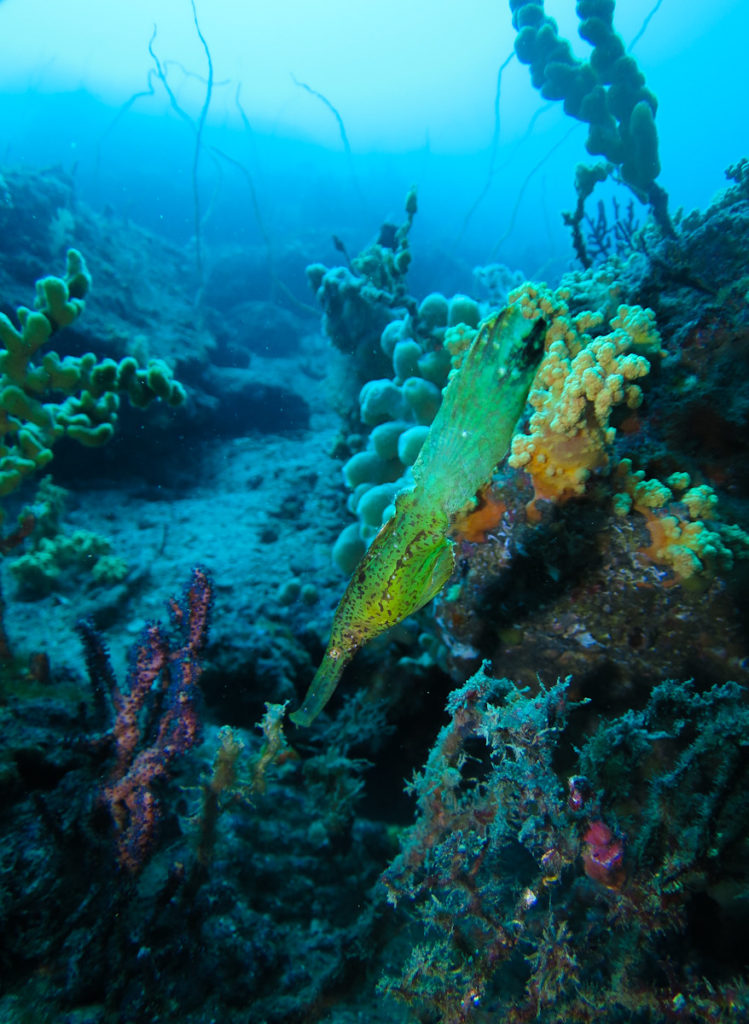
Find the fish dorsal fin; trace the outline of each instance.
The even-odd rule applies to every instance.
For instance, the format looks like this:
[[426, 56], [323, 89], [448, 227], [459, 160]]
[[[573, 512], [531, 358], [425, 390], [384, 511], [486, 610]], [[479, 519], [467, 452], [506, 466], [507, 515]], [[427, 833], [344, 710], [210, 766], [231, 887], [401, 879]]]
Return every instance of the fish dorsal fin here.
[[518, 306], [511, 306], [485, 320], [458, 370], [451, 379], [443, 393], [443, 400], [413, 469], [414, 483], [429, 487], [431, 500], [439, 502], [447, 515], [452, 516], [466, 508], [506, 454], [515, 425], [525, 405], [527, 394], [543, 350], [545, 327], [542, 319], [530, 324]]

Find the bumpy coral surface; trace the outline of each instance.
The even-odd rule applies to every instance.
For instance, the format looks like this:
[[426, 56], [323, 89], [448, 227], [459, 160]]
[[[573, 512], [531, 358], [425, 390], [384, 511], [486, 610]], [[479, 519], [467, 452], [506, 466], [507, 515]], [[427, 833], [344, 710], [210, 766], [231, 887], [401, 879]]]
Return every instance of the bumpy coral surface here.
[[560, 502], [584, 492], [591, 471], [607, 466], [616, 431], [610, 424], [612, 411], [620, 406], [633, 411], [642, 404], [642, 392], [636, 381], [646, 376], [651, 368], [645, 353], [659, 353], [660, 341], [651, 310], [620, 305], [607, 333], [602, 329], [605, 318], [601, 311], [588, 311], [571, 316], [566, 301], [571, 295], [563, 290], [553, 293], [547, 287], [528, 285], [510, 294], [509, 301], [518, 303], [529, 316], [540, 310], [551, 320], [546, 342], [547, 350], [529, 400], [534, 409], [527, 434], [516, 435], [508, 465], [524, 469], [531, 476], [536, 497]]
[[[611, 1021], [668, 1019], [676, 1006], [687, 1020], [729, 1019], [749, 1007], [749, 994], [730, 977], [730, 967], [714, 963], [709, 946], [737, 908], [734, 900], [748, 878], [740, 859], [748, 806], [742, 791], [747, 779], [747, 704], [740, 687], [730, 683], [698, 694], [690, 684], [663, 684], [654, 690], [646, 707], [599, 726], [579, 748], [572, 742], [585, 728], [586, 706], [570, 703], [568, 683], [561, 682], [534, 695], [481, 670], [447, 702], [450, 722], [441, 730], [424, 768], [410, 784], [418, 806], [416, 821], [403, 836], [401, 852], [382, 877], [387, 899], [411, 925], [412, 948], [398, 975], [390, 975], [382, 988], [423, 1015], [452, 1024], [468, 1021]], [[689, 926], [718, 869], [736, 884], [713, 902], [698, 931]]]

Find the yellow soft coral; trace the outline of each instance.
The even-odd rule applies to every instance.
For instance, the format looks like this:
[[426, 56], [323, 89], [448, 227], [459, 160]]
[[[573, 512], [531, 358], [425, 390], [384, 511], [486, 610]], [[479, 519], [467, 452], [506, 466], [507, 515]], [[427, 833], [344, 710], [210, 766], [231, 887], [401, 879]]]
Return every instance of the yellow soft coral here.
[[749, 558], [749, 536], [737, 526], [722, 523], [717, 520], [718, 497], [708, 485], [699, 485], [688, 489], [689, 477], [684, 473], [672, 474], [668, 481], [674, 489], [684, 492], [677, 500], [670, 487], [653, 478], [647, 479], [643, 470], [633, 471], [631, 460], [623, 458], [615, 470], [614, 481], [620, 492], [614, 498], [614, 509], [621, 515], [633, 510], [644, 516], [651, 543], [640, 550], [641, 555], [654, 563], [668, 568], [680, 582], [698, 575], [730, 570], [736, 558]]
[[509, 295], [509, 302], [519, 305], [525, 317], [543, 315], [549, 323], [546, 338], [546, 352], [528, 400], [534, 409], [528, 433], [514, 436], [508, 464], [530, 473], [534, 489], [534, 501], [540, 498], [558, 502], [583, 493], [590, 473], [607, 465], [615, 431], [608, 422], [613, 408], [623, 405], [634, 410], [642, 402], [642, 389], [634, 382], [648, 374], [651, 365], [641, 352], [660, 352], [660, 341], [652, 312], [641, 307], [620, 305], [607, 333], [593, 337], [590, 332], [604, 329], [604, 313], [589, 310], [571, 316], [568, 305], [569, 293], [562, 289], [553, 291], [544, 285], [526, 284]]
[[452, 326], [448, 326], [445, 331], [443, 344], [445, 349], [450, 353], [452, 370], [459, 369], [465, 356], [477, 334], [479, 330], [462, 323]]

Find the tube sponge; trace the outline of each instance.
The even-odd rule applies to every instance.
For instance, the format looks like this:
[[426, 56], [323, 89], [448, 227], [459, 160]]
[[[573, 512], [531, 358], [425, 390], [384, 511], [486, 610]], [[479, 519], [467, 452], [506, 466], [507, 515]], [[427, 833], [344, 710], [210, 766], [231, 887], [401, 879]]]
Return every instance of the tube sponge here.
[[392, 482], [371, 487], [361, 498], [357, 507], [357, 512], [363, 527], [369, 527], [376, 530], [382, 525], [385, 511], [393, 504], [395, 495], [402, 487], [401, 482]]
[[602, 156], [621, 168], [622, 178], [642, 200], [647, 198], [654, 206], [663, 194], [654, 183], [659, 171], [657, 134], [654, 121], [657, 103], [634, 59], [626, 54], [624, 44], [613, 27], [614, 0], [578, 0], [579, 35], [593, 47], [589, 61], [580, 61], [573, 55], [569, 42], [559, 36], [556, 21], [544, 13], [543, 0], [511, 0], [513, 25], [516, 31], [515, 51], [520, 61], [530, 66], [532, 84], [546, 100], [564, 101], [565, 113], [588, 124], [586, 147], [589, 153]]
[[408, 428], [409, 424], [401, 421], [391, 421], [379, 425], [373, 429], [370, 436], [373, 448], [378, 457], [384, 461], [388, 461], [398, 458], [399, 437]]
[[424, 353], [418, 361], [418, 374], [434, 384], [440, 388], [445, 386], [451, 366], [451, 357], [448, 350], [441, 348]]
[[380, 339], [380, 343], [382, 350], [388, 358], [392, 357], [394, 349], [397, 343], [408, 336], [408, 325], [406, 320], [393, 320], [386, 325], [381, 334]]
[[417, 421], [422, 424], [430, 424], [434, 418], [440, 406], [442, 398], [440, 390], [432, 383], [419, 377], [410, 377], [403, 383], [403, 395], [408, 406], [412, 411]]
[[398, 342], [395, 346], [393, 352], [393, 369], [397, 381], [402, 381], [418, 373], [420, 359], [423, 353], [420, 345], [412, 339], [406, 339]]
[[367, 450], [353, 455], [343, 466], [343, 473], [346, 484], [353, 490], [361, 484], [379, 484], [396, 478], [403, 469], [396, 460], [389, 462], [383, 460], [375, 451]]
[[455, 326], [461, 323], [465, 324], [470, 327], [476, 328], [480, 320], [480, 311], [477, 302], [469, 296], [461, 294], [455, 294], [451, 300], [449, 305], [448, 326]]
[[335, 542], [332, 553], [333, 561], [345, 575], [350, 576], [363, 556], [366, 550], [366, 542], [360, 537], [359, 523], [352, 523], [343, 530]]
[[428, 333], [447, 325], [449, 308], [447, 299], [441, 293], [435, 292], [426, 296], [422, 301], [418, 309], [420, 327]]
[[388, 379], [378, 379], [367, 382], [362, 388], [359, 395], [360, 415], [363, 423], [369, 426], [375, 426], [390, 420], [402, 418], [405, 411], [403, 396], [398, 386]]
[[419, 425], [410, 428], [402, 433], [399, 438], [397, 452], [399, 460], [406, 466], [411, 466], [416, 460], [429, 431], [428, 425]]

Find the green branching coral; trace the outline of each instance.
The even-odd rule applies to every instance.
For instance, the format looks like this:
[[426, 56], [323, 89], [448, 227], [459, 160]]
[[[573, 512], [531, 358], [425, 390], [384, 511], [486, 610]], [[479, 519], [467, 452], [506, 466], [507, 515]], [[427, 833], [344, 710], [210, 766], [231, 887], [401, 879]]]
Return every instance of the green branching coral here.
[[45, 277], [37, 282], [35, 308], [19, 307], [17, 328], [5, 314], [0, 314], [0, 415], [0, 497], [14, 492], [25, 478], [47, 465], [52, 458], [52, 447], [63, 435], [86, 446], [100, 446], [113, 436], [121, 395], [126, 394], [133, 405], [142, 409], [158, 397], [174, 407], [185, 401], [185, 391], [172, 377], [169, 366], [155, 359], [144, 370], [133, 358], [97, 360], [94, 354], [61, 357], [56, 351], [41, 352], [53, 333], [72, 324], [82, 314], [91, 281], [83, 257], [75, 250], [68, 251], [66, 277]]

